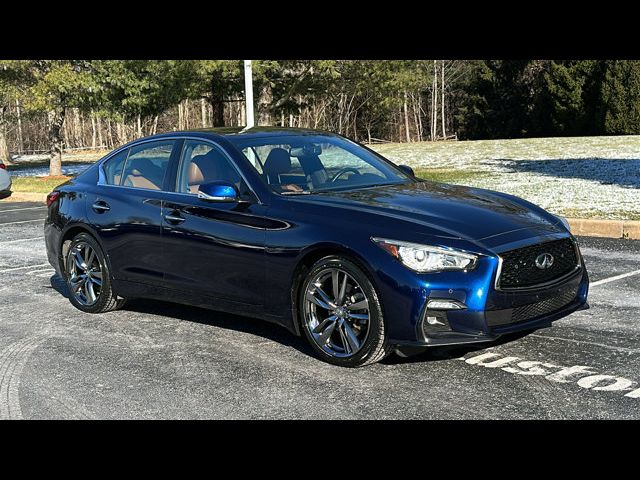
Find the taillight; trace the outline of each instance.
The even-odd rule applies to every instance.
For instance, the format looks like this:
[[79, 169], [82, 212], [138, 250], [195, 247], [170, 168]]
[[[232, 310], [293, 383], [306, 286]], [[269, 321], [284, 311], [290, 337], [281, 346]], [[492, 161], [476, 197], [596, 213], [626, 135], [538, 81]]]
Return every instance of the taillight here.
[[46, 205], [49, 206], [59, 197], [60, 193], [59, 191], [54, 191], [50, 193], [49, 193], [46, 198]]
[[6, 165], [4, 163], [0, 163], [0, 169], [5, 169], [6, 171]]

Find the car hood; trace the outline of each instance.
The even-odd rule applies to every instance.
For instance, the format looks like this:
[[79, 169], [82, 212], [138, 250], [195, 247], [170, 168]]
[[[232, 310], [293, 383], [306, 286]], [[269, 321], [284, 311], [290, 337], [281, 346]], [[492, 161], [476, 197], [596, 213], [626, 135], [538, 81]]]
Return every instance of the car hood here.
[[527, 231], [525, 235], [542, 235], [548, 233], [560, 233], [565, 231], [557, 218], [535, 205], [513, 196], [487, 190], [427, 181], [413, 183], [383, 186], [347, 191], [323, 192], [306, 197], [305, 201], [336, 206], [385, 215], [416, 223], [437, 231], [446, 236], [478, 241], [517, 231]]

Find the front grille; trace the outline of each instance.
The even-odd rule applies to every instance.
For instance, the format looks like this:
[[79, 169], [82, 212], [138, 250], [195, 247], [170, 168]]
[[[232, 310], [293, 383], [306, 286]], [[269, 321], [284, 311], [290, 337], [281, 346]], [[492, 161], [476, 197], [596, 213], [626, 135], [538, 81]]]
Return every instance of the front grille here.
[[[499, 283], [499, 288], [517, 288], [528, 287], [549, 282], [562, 277], [574, 270], [578, 264], [574, 242], [569, 238], [528, 246], [499, 254], [503, 260]], [[536, 258], [545, 253], [551, 254], [553, 258], [553, 263], [549, 268], [541, 269], [536, 266]]]
[[487, 324], [491, 327], [501, 327], [542, 317], [552, 314], [561, 310], [573, 302], [577, 298], [578, 287], [576, 286], [561, 294], [546, 299], [541, 301], [524, 305], [510, 309], [496, 310], [490, 310], [485, 313]]
[[561, 295], [555, 296], [540, 302], [535, 303], [514, 308], [512, 314], [512, 322], [514, 323], [521, 322], [553, 313], [570, 304], [577, 297], [577, 289], [572, 289]]

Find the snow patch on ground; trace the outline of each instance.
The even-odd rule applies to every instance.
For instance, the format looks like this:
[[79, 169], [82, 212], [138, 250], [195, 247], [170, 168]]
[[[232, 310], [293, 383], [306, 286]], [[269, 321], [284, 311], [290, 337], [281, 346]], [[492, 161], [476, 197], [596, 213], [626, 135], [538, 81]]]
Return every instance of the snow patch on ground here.
[[[13, 170], [10, 174], [14, 177], [41, 177], [49, 175], [49, 165], [45, 166], [37, 166]], [[62, 168], [62, 174], [68, 176], [80, 174], [84, 170], [93, 163], [73, 163], [75, 164], [63, 165]]]
[[374, 149], [397, 163], [404, 163], [416, 168], [442, 168], [469, 171], [482, 175], [472, 176], [460, 182], [467, 185], [501, 191], [522, 197], [553, 212], [577, 216], [582, 212], [599, 218], [640, 218], [640, 136], [617, 136], [613, 137], [579, 137], [445, 142], [374, 145]]

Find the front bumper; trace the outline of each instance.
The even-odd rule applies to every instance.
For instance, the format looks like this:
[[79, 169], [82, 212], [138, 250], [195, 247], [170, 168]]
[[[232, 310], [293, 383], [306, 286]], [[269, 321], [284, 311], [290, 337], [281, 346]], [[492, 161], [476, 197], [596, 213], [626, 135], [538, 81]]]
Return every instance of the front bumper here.
[[[392, 339], [391, 343], [396, 346], [426, 347], [431, 346], [464, 344], [495, 341], [503, 335], [520, 331], [533, 330], [550, 326], [552, 322], [579, 310], [588, 308], [587, 299], [589, 284], [588, 274], [583, 264], [573, 275], [555, 284], [535, 289], [514, 290], [506, 292], [494, 290], [489, 283], [481, 296], [483, 300], [473, 303], [474, 299], [467, 295], [465, 304], [470, 307], [458, 310], [434, 310], [427, 307], [430, 299], [447, 297], [460, 300], [455, 289], [429, 291], [422, 303], [420, 315], [414, 326], [416, 335], [409, 339]], [[477, 292], [484, 290], [476, 284]]]

